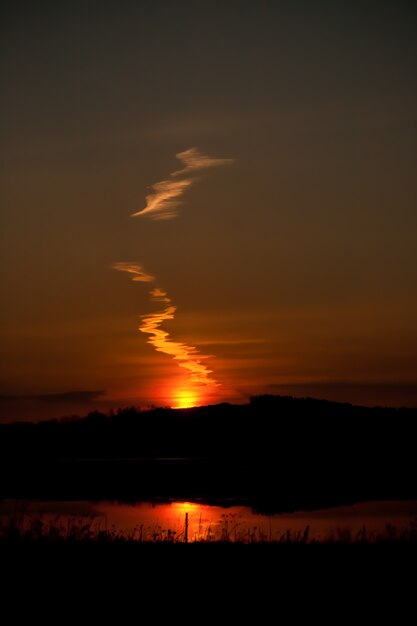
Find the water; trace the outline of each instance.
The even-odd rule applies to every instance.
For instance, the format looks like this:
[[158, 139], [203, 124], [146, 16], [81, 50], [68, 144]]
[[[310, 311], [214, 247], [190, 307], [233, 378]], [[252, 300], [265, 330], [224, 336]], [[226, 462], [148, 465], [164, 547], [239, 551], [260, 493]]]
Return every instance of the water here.
[[385, 502], [370, 502], [309, 512], [302, 511], [293, 513], [268, 516], [257, 514], [247, 507], [242, 506], [222, 507], [188, 502], [123, 504], [111, 502], [58, 501], [54, 502], [38, 501], [8, 501], [0, 502], [0, 519], [4, 524], [13, 518], [21, 530], [27, 530], [37, 524], [39, 529], [41, 523], [43, 533], [47, 533], [51, 527], [60, 529], [61, 534], [65, 536], [75, 527], [93, 535], [105, 531], [115, 536], [119, 535], [157, 542], [168, 538], [184, 541], [186, 513], [188, 518], [188, 541], [214, 540], [249, 541], [277, 541], [286, 537], [289, 531], [292, 538], [301, 537], [308, 525], [310, 539], [355, 538], [365, 525], [368, 539], [386, 533], [387, 526], [394, 526], [399, 532], [417, 520], [417, 501]]

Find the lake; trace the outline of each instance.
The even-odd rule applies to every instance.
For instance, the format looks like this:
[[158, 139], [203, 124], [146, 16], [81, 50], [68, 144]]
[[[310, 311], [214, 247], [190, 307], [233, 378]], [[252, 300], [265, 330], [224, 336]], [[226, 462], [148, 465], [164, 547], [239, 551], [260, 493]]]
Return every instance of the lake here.
[[317, 540], [334, 539], [354, 539], [366, 528], [367, 539], [376, 539], [378, 535], [387, 534], [387, 525], [390, 533], [399, 532], [417, 521], [417, 501], [389, 501], [360, 503], [313, 511], [303, 511], [273, 515], [261, 515], [244, 506], [213, 506], [203, 503], [178, 501], [154, 503], [148, 502], [129, 504], [105, 501], [96, 502], [82, 501], [43, 501], [5, 500], [0, 503], [0, 519], [4, 525], [12, 519], [22, 531], [37, 527], [47, 534], [51, 528], [58, 529], [63, 536], [77, 529], [80, 535], [88, 533], [95, 535], [101, 531], [143, 541], [185, 540], [187, 519], [188, 541], [207, 541], [222, 540], [252, 542], [257, 541], [276, 541], [303, 536], [308, 526], [308, 538]]

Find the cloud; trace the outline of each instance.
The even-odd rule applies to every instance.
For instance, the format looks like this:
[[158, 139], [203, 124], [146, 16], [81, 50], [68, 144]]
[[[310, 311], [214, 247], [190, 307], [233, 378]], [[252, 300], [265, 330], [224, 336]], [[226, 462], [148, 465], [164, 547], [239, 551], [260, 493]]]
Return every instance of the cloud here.
[[212, 372], [202, 361], [210, 357], [204, 355], [200, 355], [195, 347], [188, 345], [184, 343], [171, 340], [167, 331], [161, 329], [161, 325], [165, 322], [174, 319], [176, 310], [175, 306], [169, 305], [163, 311], [141, 316], [143, 321], [139, 328], [140, 331], [149, 335], [148, 342], [154, 347], [156, 351], [170, 355], [173, 359], [177, 361], [179, 366], [187, 370], [190, 374], [190, 378], [192, 382], [206, 385], [213, 385], [218, 386], [219, 384], [211, 375]]
[[267, 387], [269, 392], [276, 393], [280, 395], [291, 395], [301, 397], [325, 398], [330, 401], [347, 402], [370, 406], [387, 406], [398, 407], [405, 406], [417, 408], [417, 383], [378, 383], [359, 381], [341, 381], [325, 380], [315, 382], [307, 381], [269, 384]]
[[162, 290], [158, 288], [154, 288], [156, 289], [151, 290], [150, 294], [153, 301], [155, 301], [169, 303], [171, 302], [171, 298], [167, 297], [167, 293]]
[[113, 269], [131, 274], [132, 278], [131, 279], [136, 282], [151, 282], [155, 280], [155, 277], [145, 272], [141, 265], [135, 263], [125, 262], [116, 262], [110, 267]]
[[225, 165], [229, 165], [234, 163], [234, 159], [226, 158], [211, 158], [200, 153], [197, 148], [191, 148], [187, 150], [176, 154], [177, 159], [181, 161], [185, 166], [184, 168], [172, 173], [171, 176], [176, 176], [209, 168], [217, 167]]
[[44, 403], [61, 404], [90, 403], [94, 401], [105, 393], [103, 390], [84, 390], [71, 391], [57, 393], [30, 395], [0, 395], [0, 402], [16, 402], [28, 400]]
[[177, 216], [177, 207], [182, 203], [179, 199], [189, 187], [193, 184], [196, 179], [190, 177], [178, 179], [176, 178], [187, 174], [194, 174], [202, 170], [206, 169], [234, 163], [234, 159], [226, 159], [222, 158], [218, 159], [209, 157], [202, 154], [195, 148], [192, 148], [176, 154], [177, 158], [185, 167], [170, 174], [170, 178], [156, 183], [151, 186], [152, 192], [146, 196], [146, 204], [145, 208], [132, 214], [131, 217], [146, 216], [154, 220], [162, 220], [171, 219]]
[[181, 203], [177, 198], [181, 196], [188, 187], [190, 187], [193, 181], [189, 179], [175, 181], [169, 180], [164, 180], [156, 183], [151, 187], [154, 191], [150, 194], [146, 196], [146, 205], [145, 209], [132, 214], [131, 217], [148, 215], [155, 220], [171, 219], [177, 215], [176, 209]]
[[102, 390], [87, 390], [85, 391], [74, 391], [58, 393], [40, 395], [33, 397], [39, 401], [51, 403], [76, 403], [80, 402], [85, 403], [91, 403], [106, 393]]
[[[148, 342], [158, 351], [169, 355], [177, 361], [179, 366], [189, 371], [191, 380], [198, 383], [208, 385], [216, 385], [220, 384], [211, 377], [211, 371], [202, 361], [208, 357], [204, 355], [200, 355], [195, 347], [179, 342], [171, 340], [167, 331], [161, 329], [160, 327], [163, 322], [174, 319], [176, 307], [171, 304], [171, 298], [169, 298], [166, 292], [158, 287], [154, 287], [149, 293], [152, 301], [168, 305], [163, 311], [141, 316], [143, 321], [138, 330], [149, 335]], [[146, 274], [141, 265], [135, 263], [123, 262], [119, 262], [112, 265], [113, 269], [126, 272], [132, 275], [132, 281], [147, 282], [155, 280], [153, 276]]]
[[[180, 198], [196, 179], [193, 175], [202, 170], [234, 163], [234, 159], [214, 158], [201, 154], [197, 148], [191, 148], [176, 154], [177, 159], [181, 162], [184, 167], [171, 173], [168, 179], [157, 182], [151, 186], [152, 192], [146, 196], [146, 204], [145, 208], [132, 214], [131, 217], [146, 216], [154, 220], [164, 220], [176, 217], [178, 207], [181, 203]], [[203, 362], [208, 356], [200, 355], [195, 347], [170, 339], [169, 333], [161, 328], [162, 323], [174, 319], [176, 308], [165, 291], [156, 286], [150, 292], [151, 301], [166, 304], [162, 311], [141, 316], [142, 322], [138, 330], [149, 335], [148, 343], [152, 345], [156, 351], [167, 354], [177, 361], [178, 365], [188, 371], [192, 382], [208, 385], [220, 384], [211, 376], [212, 372]], [[120, 262], [111, 266], [117, 270], [126, 272], [132, 275], [132, 281], [149, 282], [154, 280], [153, 276], [147, 274], [139, 264]]]

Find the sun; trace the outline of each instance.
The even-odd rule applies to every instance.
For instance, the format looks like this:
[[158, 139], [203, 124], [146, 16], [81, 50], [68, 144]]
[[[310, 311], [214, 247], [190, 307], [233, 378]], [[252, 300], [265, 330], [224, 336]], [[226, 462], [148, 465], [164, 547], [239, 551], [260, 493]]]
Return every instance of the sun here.
[[200, 400], [198, 395], [195, 390], [180, 389], [182, 390], [178, 390], [174, 393], [173, 404], [172, 408], [191, 408], [197, 406]]

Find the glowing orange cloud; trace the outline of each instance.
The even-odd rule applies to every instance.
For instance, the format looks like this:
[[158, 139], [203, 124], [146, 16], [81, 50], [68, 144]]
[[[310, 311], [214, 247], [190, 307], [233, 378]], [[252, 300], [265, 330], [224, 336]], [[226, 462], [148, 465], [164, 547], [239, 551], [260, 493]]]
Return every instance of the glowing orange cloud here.
[[191, 380], [196, 383], [207, 385], [218, 385], [217, 381], [210, 376], [212, 372], [202, 361], [210, 357], [204, 355], [200, 355], [195, 347], [169, 339], [169, 333], [161, 328], [162, 323], [169, 320], [173, 320], [176, 310], [175, 306], [169, 304], [163, 311], [141, 316], [143, 321], [139, 329], [143, 333], [149, 334], [148, 343], [154, 346], [155, 350], [170, 355], [177, 361], [179, 366], [189, 371]]
[[143, 269], [141, 265], [135, 263], [123, 262], [118, 262], [111, 265], [112, 269], [125, 272], [130, 274], [133, 281], [138, 282], [152, 282], [156, 278], [151, 275], [146, 273]]
[[191, 148], [187, 150], [176, 154], [177, 159], [181, 161], [186, 167], [171, 174], [171, 176], [176, 176], [191, 172], [199, 171], [199, 170], [226, 165], [233, 164], [235, 160], [228, 158], [213, 158], [203, 155], [195, 148]]
[[[212, 158], [201, 154], [196, 147], [176, 154], [177, 159], [183, 164], [183, 168], [171, 173], [169, 178], [156, 183], [151, 186], [152, 192], [146, 196], [146, 204], [145, 208], [132, 214], [133, 217], [142, 216], [147, 216], [155, 220], [171, 219], [177, 215], [176, 209], [181, 203], [179, 199], [197, 178], [191, 176], [201, 170], [234, 163], [234, 159]], [[188, 371], [192, 382], [207, 385], [217, 386], [219, 383], [211, 376], [212, 372], [203, 362], [208, 356], [199, 354], [196, 348], [181, 342], [173, 341], [167, 331], [161, 329], [161, 325], [165, 322], [174, 319], [176, 308], [165, 291], [157, 287], [150, 291], [151, 301], [162, 303], [166, 306], [162, 311], [142, 316], [142, 323], [139, 328], [140, 331], [149, 335], [148, 342], [159, 352], [167, 354], [177, 361], [178, 365]], [[152, 282], [155, 278], [144, 271], [141, 265], [135, 263], [117, 262], [112, 267], [117, 270], [126, 272], [131, 275], [132, 281], [143, 282]], [[194, 396], [187, 390], [182, 402], [194, 402]]]
[[179, 199], [183, 194], [193, 183], [195, 178], [185, 178], [177, 180], [172, 179], [185, 174], [193, 174], [201, 170], [205, 169], [234, 163], [234, 159], [219, 159], [213, 158], [203, 155], [196, 148], [192, 148], [176, 154], [177, 159], [186, 166], [180, 170], [172, 172], [169, 179], [160, 181], [151, 186], [152, 192], [146, 196], [146, 208], [131, 214], [131, 217], [143, 216], [147, 216], [154, 220], [164, 220], [176, 217], [177, 213], [176, 209], [182, 203]]
[[171, 300], [164, 291], [158, 288], [155, 288], [149, 292], [152, 298], [152, 300], [160, 302], [170, 303], [172, 301]]
[[184, 193], [184, 192], [192, 183], [192, 179], [185, 179], [176, 181], [168, 180], [163, 180], [152, 185], [153, 193], [146, 196], [146, 205], [145, 209], [132, 214], [131, 217], [148, 215], [155, 220], [171, 219], [177, 215], [175, 209], [181, 202], [176, 199]]
[[[143, 321], [138, 330], [149, 335], [148, 342], [158, 351], [169, 355], [177, 361], [178, 365], [189, 371], [191, 382], [207, 385], [216, 385], [220, 384], [210, 376], [212, 372], [202, 361], [210, 357], [204, 355], [200, 355], [195, 347], [169, 339], [169, 333], [159, 327], [163, 322], [174, 319], [176, 310], [166, 292], [157, 287], [150, 291], [151, 300], [167, 304], [163, 311], [141, 316]], [[130, 274], [133, 281], [148, 282], [155, 278], [145, 273], [141, 265], [134, 263], [117, 262], [111, 268]]]

